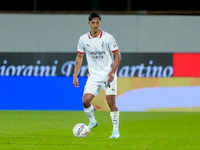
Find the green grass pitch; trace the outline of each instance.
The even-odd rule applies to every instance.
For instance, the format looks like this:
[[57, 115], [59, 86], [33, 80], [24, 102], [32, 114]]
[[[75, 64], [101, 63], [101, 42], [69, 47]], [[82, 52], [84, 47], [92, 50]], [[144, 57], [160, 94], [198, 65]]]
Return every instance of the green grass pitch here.
[[83, 123], [88, 124], [89, 122], [84, 112], [80, 111], [0, 111], [0, 150], [67, 150], [80, 150], [84, 149], [91, 150], [89, 149], [101, 150], [112, 149], [116, 150], [120, 149], [127, 150], [131, 149], [142, 150], [189, 150], [187, 149], [196, 150], [200, 150], [200, 113], [164, 112], [120, 112], [120, 131], [121, 139], [111, 139], [107, 138], [111, 135], [112, 127], [111, 119], [110, 119], [109, 112], [95, 112], [95, 116], [99, 124], [97, 128], [93, 129], [91, 133], [85, 138], [75, 138], [72, 132], [74, 125], [78, 123]]

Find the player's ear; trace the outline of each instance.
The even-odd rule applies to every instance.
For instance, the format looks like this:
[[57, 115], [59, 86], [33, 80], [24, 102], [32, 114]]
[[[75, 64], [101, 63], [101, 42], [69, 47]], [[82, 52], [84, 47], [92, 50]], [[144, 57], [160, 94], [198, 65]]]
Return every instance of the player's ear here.
[[88, 25], [90, 25], [90, 21], [88, 21]]

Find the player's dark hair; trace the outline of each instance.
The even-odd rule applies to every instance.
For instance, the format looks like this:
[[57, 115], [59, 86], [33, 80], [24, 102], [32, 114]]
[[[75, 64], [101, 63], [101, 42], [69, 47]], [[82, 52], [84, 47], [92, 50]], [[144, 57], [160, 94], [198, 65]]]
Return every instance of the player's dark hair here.
[[90, 21], [94, 18], [99, 18], [99, 20], [101, 20], [101, 16], [97, 13], [91, 13], [88, 18], [89, 22]]

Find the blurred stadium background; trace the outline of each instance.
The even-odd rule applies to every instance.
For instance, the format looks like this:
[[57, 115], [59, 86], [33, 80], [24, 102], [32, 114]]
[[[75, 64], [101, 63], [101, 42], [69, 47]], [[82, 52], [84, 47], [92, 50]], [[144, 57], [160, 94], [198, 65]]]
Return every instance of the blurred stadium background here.
[[[118, 88], [117, 105], [121, 111], [200, 111], [200, 97], [198, 93], [200, 86], [200, 33], [199, 26], [200, 22], [199, 13], [200, 15], [199, 5], [192, 1], [178, 2], [180, 1], [149, 1], [125, 0], [121, 1], [107, 0], [91, 0], [87, 1], [79, 0], [70, 1], [56, 0], [47, 1], [45, 0], [8, 0], [1, 1], [0, 10], [0, 95], [0, 110], [83, 110], [81, 100], [84, 87], [87, 77], [87, 67], [85, 59], [79, 74], [80, 88], [73, 87], [72, 82], [72, 77], [76, 52], [76, 47], [79, 37], [90, 30], [87, 24], [88, 14], [93, 11], [98, 12], [102, 15], [102, 29], [112, 34], [117, 40], [122, 56], [122, 61], [117, 72], [118, 76]], [[108, 110], [103, 90], [93, 101], [96, 110]]]

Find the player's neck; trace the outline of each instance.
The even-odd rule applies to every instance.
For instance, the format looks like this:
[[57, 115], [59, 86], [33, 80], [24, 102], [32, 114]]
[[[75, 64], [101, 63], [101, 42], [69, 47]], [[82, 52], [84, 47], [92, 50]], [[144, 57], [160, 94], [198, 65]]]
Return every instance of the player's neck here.
[[90, 32], [91, 36], [94, 38], [98, 37], [100, 33], [101, 29], [100, 28], [97, 32], [91, 31]]

